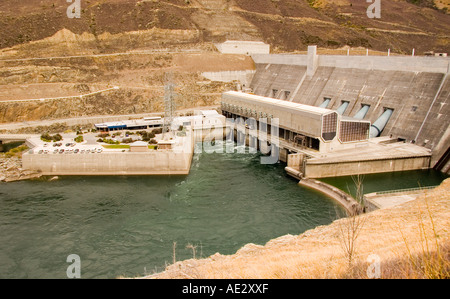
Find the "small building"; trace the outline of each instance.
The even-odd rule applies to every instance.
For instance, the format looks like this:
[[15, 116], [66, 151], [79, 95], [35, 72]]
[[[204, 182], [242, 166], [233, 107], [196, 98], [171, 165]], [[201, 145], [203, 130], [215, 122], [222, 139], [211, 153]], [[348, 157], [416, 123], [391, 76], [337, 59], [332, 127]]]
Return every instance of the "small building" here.
[[175, 142], [174, 140], [160, 140], [158, 143], [158, 149], [170, 149], [168, 150], [172, 149]]
[[138, 120], [132, 120], [116, 122], [107, 122], [103, 123], [95, 124], [96, 129], [100, 131], [105, 132], [121, 130], [142, 130], [161, 127], [163, 126], [163, 119], [160, 117], [148, 117]]
[[126, 124], [122, 122], [107, 122], [109, 123], [105, 123], [95, 124], [95, 128], [100, 131], [105, 132], [120, 130], [125, 130], [126, 128]]
[[368, 141], [371, 122], [367, 121], [343, 117], [336, 111], [324, 108], [312, 106], [239, 92], [230, 91], [223, 93], [221, 105], [223, 114], [228, 118], [247, 120], [252, 119], [258, 122], [261, 120], [269, 123], [267, 131], [271, 132], [270, 125], [274, 119], [278, 119], [278, 136], [286, 141], [301, 147], [312, 149], [324, 153], [342, 148], [347, 144]]
[[130, 145], [130, 152], [147, 152], [149, 150], [148, 145], [148, 143], [143, 141], [137, 141], [131, 144]]
[[187, 116], [179, 117], [175, 118], [172, 124], [172, 129], [175, 130], [179, 128], [179, 126], [185, 126], [183, 127], [190, 126], [194, 128], [194, 129], [198, 129], [216, 127], [221, 127], [225, 126], [226, 120], [225, 116], [221, 115], [215, 110], [198, 110], [200, 111], [195, 111], [195, 115], [191, 116]]

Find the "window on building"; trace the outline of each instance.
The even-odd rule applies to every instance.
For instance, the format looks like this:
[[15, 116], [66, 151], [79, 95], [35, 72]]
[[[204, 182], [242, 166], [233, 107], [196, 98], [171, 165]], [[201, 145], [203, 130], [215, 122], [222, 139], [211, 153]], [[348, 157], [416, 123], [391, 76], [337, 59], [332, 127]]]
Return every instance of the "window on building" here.
[[322, 124], [322, 138], [326, 141], [330, 141], [334, 139], [337, 133], [337, 122], [338, 114], [336, 113], [331, 113], [324, 116], [323, 115]]

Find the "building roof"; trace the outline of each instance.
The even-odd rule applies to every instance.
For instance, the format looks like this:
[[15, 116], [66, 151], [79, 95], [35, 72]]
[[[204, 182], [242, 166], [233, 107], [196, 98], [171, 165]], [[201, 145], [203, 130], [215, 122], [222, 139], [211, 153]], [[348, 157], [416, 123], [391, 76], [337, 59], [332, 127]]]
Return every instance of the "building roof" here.
[[141, 147], [148, 147], [148, 143], [143, 141], [137, 141], [132, 143], [131, 142], [130, 147], [136, 147], [134, 146]]
[[157, 144], [175, 144], [175, 140], [161, 140], [157, 142], [159, 143]]
[[260, 41], [251, 41], [235, 40], [228, 40], [222, 43], [223, 44], [249, 44], [266, 45], [270, 45]]
[[223, 96], [226, 98], [227, 95], [237, 97], [241, 100], [261, 104], [263, 103], [281, 108], [286, 108], [292, 110], [296, 110], [310, 113], [318, 115], [324, 115], [332, 113], [335, 113], [335, 111], [329, 109], [301, 104], [288, 101], [275, 99], [246, 93], [233, 91], [224, 92]]
[[215, 110], [202, 110], [200, 111], [201, 115], [206, 116], [217, 116], [220, 114]]
[[354, 118], [349, 116], [342, 116], [341, 114], [341, 121], [352, 122], [357, 122], [361, 123], [365, 122], [366, 123], [370, 123], [370, 121], [369, 120], [359, 119]]

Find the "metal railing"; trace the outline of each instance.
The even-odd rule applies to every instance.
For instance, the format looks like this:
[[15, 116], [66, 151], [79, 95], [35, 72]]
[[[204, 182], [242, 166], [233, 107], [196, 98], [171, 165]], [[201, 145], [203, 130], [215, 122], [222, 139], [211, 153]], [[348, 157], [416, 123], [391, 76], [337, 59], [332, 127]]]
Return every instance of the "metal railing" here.
[[398, 189], [394, 190], [380, 191], [374, 193], [377, 195], [394, 194], [408, 192], [421, 191], [434, 189], [435, 188], [439, 186], [427, 186], [425, 187], [418, 187], [414, 188]]

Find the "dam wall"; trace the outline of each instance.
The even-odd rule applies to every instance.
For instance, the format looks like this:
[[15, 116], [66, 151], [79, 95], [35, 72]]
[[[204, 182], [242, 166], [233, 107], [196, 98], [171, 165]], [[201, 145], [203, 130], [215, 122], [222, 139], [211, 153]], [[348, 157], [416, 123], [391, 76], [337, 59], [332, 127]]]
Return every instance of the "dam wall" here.
[[306, 170], [304, 175], [309, 178], [320, 178], [355, 175], [355, 171], [360, 174], [367, 174], [378, 173], [424, 169], [428, 169], [430, 158], [426, 156], [419, 156], [417, 157], [408, 157], [403, 159], [399, 158], [391, 159], [381, 159], [365, 160], [363, 164], [361, 161], [348, 161], [328, 163], [314, 162], [307, 163], [305, 170]]
[[[357, 56], [335, 55], [319, 55], [315, 54], [318, 60], [319, 66], [329, 67], [367, 69], [385, 70], [390, 71], [400, 70], [415, 72], [425, 72], [448, 73], [450, 57], [406, 56]], [[251, 56], [256, 64], [278, 64], [289, 65], [306, 66], [311, 58], [303, 54], [252, 54]]]
[[[284, 54], [262, 55], [252, 55], [256, 66], [256, 72], [250, 85], [254, 94], [318, 107], [323, 104], [325, 108], [336, 110], [346, 102], [347, 107], [341, 115], [352, 118], [364, 106], [370, 106], [364, 118], [373, 124], [387, 109], [392, 109], [393, 113], [380, 136], [391, 136], [432, 150], [431, 167], [437, 164], [448, 165], [448, 161], [441, 161], [450, 146], [450, 104], [449, 100], [450, 88], [449, 66], [450, 58], [446, 57], [382, 56], [358, 56], [316, 55], [313, 47], [309, 47], [309, 55], [290, 55]], [[328, 105], [324, 103], [327, 99]]]

